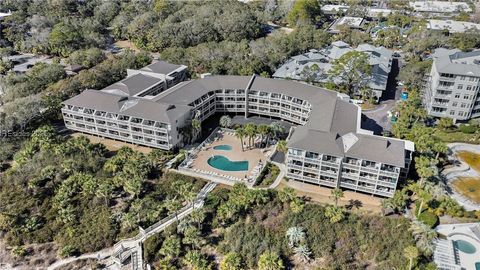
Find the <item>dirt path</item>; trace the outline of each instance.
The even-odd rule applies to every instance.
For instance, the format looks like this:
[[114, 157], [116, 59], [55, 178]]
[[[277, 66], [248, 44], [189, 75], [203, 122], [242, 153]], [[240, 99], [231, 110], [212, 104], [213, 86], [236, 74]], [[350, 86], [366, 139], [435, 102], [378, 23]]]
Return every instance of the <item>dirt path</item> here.
[[[304, 196], [310, 199], [315, 202], [323, 204], [331, 204], [333, 203], [330, 197], [331, 192], [332, 188], [326, 188], [294, 181], [288, 181], [282, 180], [276, 189], [280, 190], [286, 187], [290, 187], [295, 189], [298, 196]], [[339, 205], [349, 205], [349, 200], [357, 200], [361, 202], [362, 206], [357, 210], [361, 211], [365, 211], [377, 213], [381, 213], [381, 199], [373, 196], [363, 194], [350, 191], [344, 191], [344, 197], [339, 200]]]

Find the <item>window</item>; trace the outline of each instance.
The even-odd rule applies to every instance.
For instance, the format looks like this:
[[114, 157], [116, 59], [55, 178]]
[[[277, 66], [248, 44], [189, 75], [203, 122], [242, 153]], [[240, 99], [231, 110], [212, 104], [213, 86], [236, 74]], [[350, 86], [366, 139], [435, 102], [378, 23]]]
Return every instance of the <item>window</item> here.
[[466, 104], [465, 103], [461, 103], [461, 108], [465, 108], [466, 106]]
[[450, 115], [454, 115], [455, 113], [454, 109], [453, 111], [452, 109], [450, 112]]
[[463, 89], [463, 85], [461, 84], [459, 84], [457, 88], [458, 89], [460, 90]]
[[470, 85], [469, 84], [466, 88], [466, 90], [470, 90], [468, 91], [472, 90], [472, 86]]
[[457, 102], [453, 102], [452, 105], [454, 107], [456, 107], [457, 106]]
[[475, 77], [469, 77], [469, 81], [474, 82], [475, 81]]
[[460, 80], [465, 80], [466, 77], [465, 76], [461, 76]]
[[460, 94], [456, 93], [458, 94], [455, 94], [455, 98], [460, 98]]
[[469, 99], [469, 95], [465, 95], [464, 94], [463, 99], [468, 100]]

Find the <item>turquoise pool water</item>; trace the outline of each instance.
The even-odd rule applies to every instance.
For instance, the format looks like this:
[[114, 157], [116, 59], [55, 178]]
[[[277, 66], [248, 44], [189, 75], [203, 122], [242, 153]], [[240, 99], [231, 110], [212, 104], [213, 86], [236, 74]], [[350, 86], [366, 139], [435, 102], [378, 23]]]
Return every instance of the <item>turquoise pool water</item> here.
[[230, 145], [216, 145], [218, 146], [214, 146], [213, 149], [218, 150], [228, 151], [232, 150], [232, 146]]
[[455, 247], [459, 250], [465, 253], [469, 254], [473, 254], [476, 252], [476, 248], [470, 243], [466, 241], [462, 240], [457, 240], [453, 243], [455, 243]]
[[220, 170], [227, 171], [247, 171], [248, 169], [248, 161], [232, 161], [225, 157], [220, 155], [216, 155], [208, 159], [208, 164], [213, 167]]
[[478, 263], [475, 263], [475, 266], [476, 270], [480, 270], [480, 262], [476, 262]]

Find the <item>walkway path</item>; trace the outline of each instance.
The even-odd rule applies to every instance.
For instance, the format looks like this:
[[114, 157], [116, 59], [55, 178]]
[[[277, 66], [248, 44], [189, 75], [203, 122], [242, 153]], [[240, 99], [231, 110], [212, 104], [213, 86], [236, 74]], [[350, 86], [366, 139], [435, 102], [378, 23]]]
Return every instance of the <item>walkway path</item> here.
[[286, 168], [285, 164], [280, 163], [272, 161], [271, 161], [273, 164], [277, 166], [280, 170], [280, 172], [276, 179], [269, 187], [269, 189], [275, 189], [281, 182], [284, 177], [285, 177], [286, 173]]
[[100, 260], [112, 257], [114, 261], [122, 263], [129, 257], [132, 256], [132, 269], [143, 269], [142, 246], [141, 244], [151, 236], [162, 231], [167, 227], [177, 221], [187, 216], [196, 209], [203, 207], [204, 201], [208, 193], [216, 187], [216, 183], [211, 182], [206, 184], [198, 194], [196, 199], [193, 203], [182, 208], [177, 214], [173, 214], [165, 218], [145, 229], [140, 228], [140, 232], [134, 237], [126, 239], [120, 241], [112, 247], [101, 250], [97, 252], [86, 254], [76, 257], [71, 257], [59, 260], [47, 268], [50, 270], [56, 269], [59, 267], [73, 262], [78, 260], [89, 259], [96, 259]]

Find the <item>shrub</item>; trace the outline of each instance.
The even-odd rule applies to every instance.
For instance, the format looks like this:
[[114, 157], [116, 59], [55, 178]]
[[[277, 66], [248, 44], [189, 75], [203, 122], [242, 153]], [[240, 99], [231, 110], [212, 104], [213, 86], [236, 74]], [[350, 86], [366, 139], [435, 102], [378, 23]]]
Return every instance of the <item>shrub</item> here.
[[418, 220], [431, 227], [432, 228], [436, 226], [438, 222], [438, 216], [433, 213], [429, 211], [424, 211], [418, 216]]
[[477, 128], [476, 126], [468, 124], [462, 124], [459, 126], [459, 130], [463, 133], [468, 134], [472, 134], [476, 132]]

